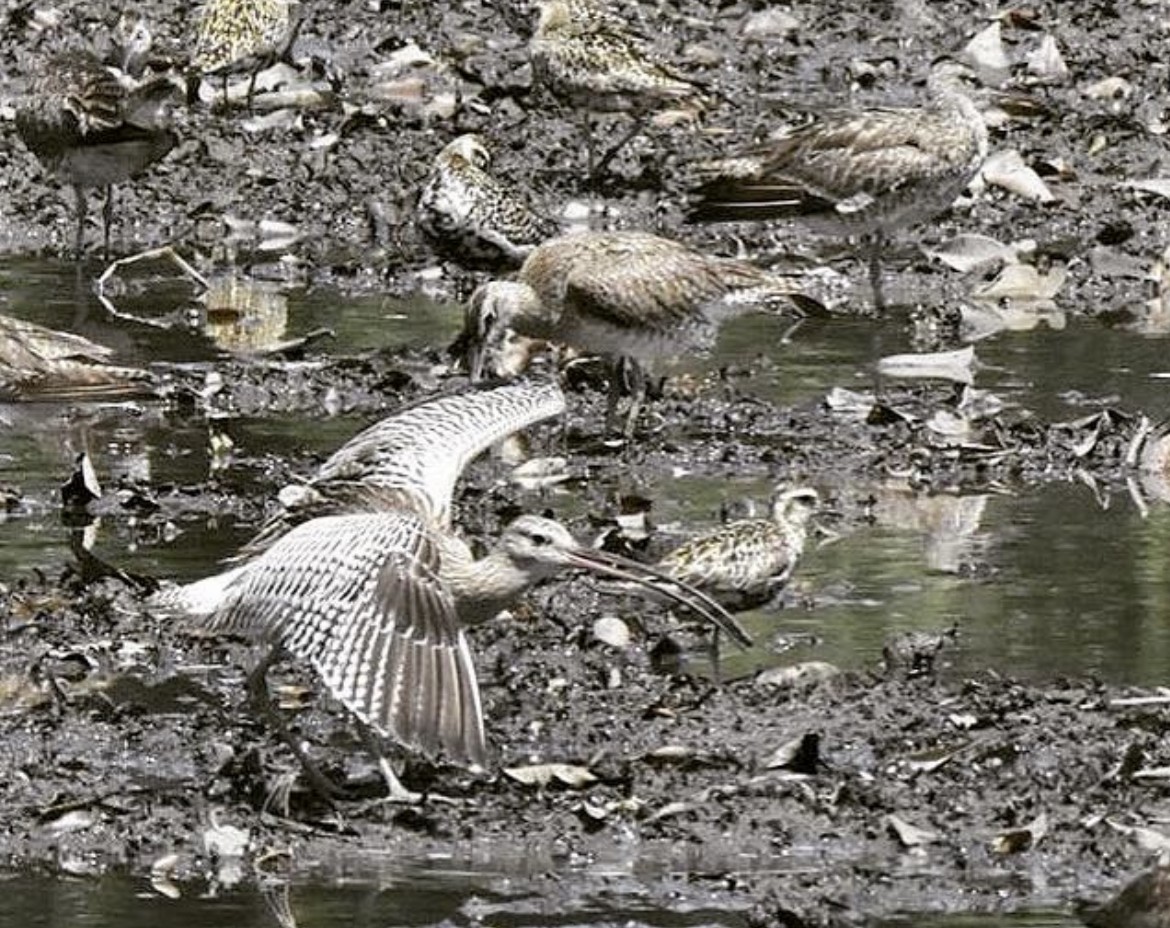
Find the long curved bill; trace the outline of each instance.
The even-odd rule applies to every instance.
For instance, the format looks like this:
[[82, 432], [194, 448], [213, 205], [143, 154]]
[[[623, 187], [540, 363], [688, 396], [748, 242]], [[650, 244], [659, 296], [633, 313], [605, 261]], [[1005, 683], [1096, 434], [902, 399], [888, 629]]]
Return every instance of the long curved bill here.
[[727, 634], [741, 646], [748, 648], [754, 644], [752, 638], [731, 614], [715, 600], [700, 590], [671, 576], [658, 568], [596, 549], [578, 547], [566, 553], [566, 561], [569, 565], [630, 583], [671, 599], [694, 612]]

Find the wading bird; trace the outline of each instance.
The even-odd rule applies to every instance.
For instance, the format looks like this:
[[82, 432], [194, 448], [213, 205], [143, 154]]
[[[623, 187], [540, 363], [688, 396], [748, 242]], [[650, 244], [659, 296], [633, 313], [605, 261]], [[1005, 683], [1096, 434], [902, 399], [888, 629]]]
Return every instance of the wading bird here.
[[[562, 524], [527, 514], [507, 525], [493, 551], [477, 560], [451, 526], [453, 486], [463, 467], [491, 444], [518, 429], [564, 411], [564, 397], [554, 384], [515, 383], [436, 399], [405, 411], [406, 427], [393, 416], [358, 436], [324, 464], [308, 488], [338, 514], [318, 516], [288, 529], [280, 525], [251, 560], [218, 575], [158, 595], [154, 608], [187, 616], [212, 632], [233, 632], [269, 640], [275, 647], [249, 679], [253, 695], [269, 707], [263, 676], [278, 647], [313, 666], [331, 692], [355, 715], [367, 737], [370, 729], [406, 747], [468, 765], [484, 766], [488, 758], [477, 678], [464, 626], [494, 617], [529, 586], [571, 567], [643, 585], [685, 604], [745, 644], [751, 641], [731, 616], [708, 597], [646, 566], [577, 544]], [[381, 751], [373, 743], [392, 801], [417, 799], [403, 787]], [[302, 754], [298, 754], [316, 785], [326, 788]]]
[[114, 205], [113, 186], [134, 177], [168, 153], [178, 140], [171, 128], [172, 106], [181, 98], [181, 86], [167, 75], [142, 82], [120, 81], [117, 71], [105, 67], [97, 57], [87, 51], [74, 50], [49, 59], [31, 85], [26, 98], [16, 107], [15, 124], [22, 141], [44, 166], [75, 190], [77, 222], [75, 240], [76, 255], [81, 257], [87, 208], [85, 187], [105, 188], [104, 247], [108, 251]]
[[746, 221], [797, 218], [823, 234], [861, 237], [868, 250], [870, 280], [878, 310], [884, 309], [881, 269], [881, 254], [892, 231], [926, 220], [949, 207], [974, 176], [987, 154], [988, 136], [982, 116], [963, 86], [971, 71], [959, 63], [944, 58], [933, 66], [927, 83], [931, 101], [926, 106], [827, 112], [810, 122], [733, 156], [698, 165], [700, 188], [692, 218], [698, 221]]
[[773, 499], [770, 519], [754, 518], [736, 520], [692, 538], [671, 551], [656, 563], [657, 568], [675, 578], [707, 593], [730, 609], [736, 610], [756, 607], [775, 599], [788, 583], [802, 556], [806, 540], [808, 522], [821, 502], [815, 490], [803, 487], [792, 488], [780, 487]]
[[[780, 301], [800, 303], [804, 299], [796, 282], [739, 260], [709, 256], [674, 241], [643, 232], [582, 232], [556, 238], [536, 248], [523, 263], [516, 282], [492, 281], [476, 289], [468, 303], [463, 340], [468, 347], [467, 360], [472, 379], [480, 378], [485, 361], [509, 329], [522, 335], [563, 344], [584, 352], [629, 360], [625, 368], [633, 377], [633, 400], [626, 418], [625, 435], [631, 436], [647, 388], [641, 364], [688, 350], [706, 350], [713, 344], [719, 325], [731, 316]], [[611, 380], [607, 419], [612, 427], [623, 379], [616, 370]]]

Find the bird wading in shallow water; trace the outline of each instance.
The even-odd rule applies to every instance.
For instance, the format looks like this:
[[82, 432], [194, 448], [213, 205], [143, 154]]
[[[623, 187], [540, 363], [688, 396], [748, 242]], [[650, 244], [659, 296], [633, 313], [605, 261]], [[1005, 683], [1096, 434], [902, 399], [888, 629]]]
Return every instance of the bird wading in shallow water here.
[[[589, 15], [590, 5], [559, 0], [544, 0], [539, 5], [540, 19], [528, 47], [535, 79], [565, 105], [580, 112], [589, 155], [589, 175], [591, 180], [602, 174], [615, 155], [641, 130], [652, 113], [667, 106], [700, 106], [703, 89], [653, 59], [630, 34], [619, 28], [613, 15]], [[632, 127], [598, 158], [594, 150], [590, 114], [596, 112], [628, 112], [634, 119]]]
[[[633, 375], [633, 398], [625, 423], [625, 437], [630, 438], [647, 389], [642, 364], [686, 351], [709, 350], [723, 321], [742, 312], [782, 302], [800, 305], [806, 301], [795, 280], [768, 272], [744, 261], [710, 256], [668, 239], [642, 232], [580, 232], [551, 240], [536, 248], [525, 261], [515, 282], [492, 281], [478, 288], [468, 302], [463, 339], [467, 347], [467, 364], [473, 380], [480, 378], [486, 361], [509, 329], [527, 337], [550, 340], [587, 353], [628, 360], [625, 369]], [[611, 378], [607, 421], [612, 428], [623, 379], [617, 372]]]
[[930, 101], [926, 106], [830, 112], [739, 154], [699, 165], [698, 200], [691, 217], [697, 221], [745, 221], [797, 218], [823, 234], [861, 237], [868, 249], [870, 280], [877, 310], [884, 309], [881, 268], [881, 253], [892, 231], [926, 220], [949, 207], [974, 176], [987, 154], [988, 136], [983, 118], [963, 85], [972, 72], [957, 62], [944, 58], [933, 65], [928, 81]]
[[557, 235], [560, 230], [556, 223], [534, 211], [519, 191], [509, 188], [488, 173], [490, 155], [480, 136], [466, 133], [443, 147], [419, 196], [416, 217], [418, 227], [439, 255], [470, 269], [505, 270], [517, 268], [536, 245]]
[[[492, 618], [531, 585], [572, 567], [640, 584], [689, 606], [744, 643], [751, 641], [731, 617], [710, 598], [643, 565], [576, 544], [567, 529], [551, 519], [525, 515], [508, 524], [492, 552], [477, 560], [451, 527], [451, 498], [455, 479], [468, 460], [508, 433], [564, 411], [564, 397], [554, 384], [518, 383], [441, 398], [406, 411], [407, 429], [394, 424], [394, 416], [366, 430], [327, 462], [310, 487], [338, 511], [276, 532], [259, 555], [219, 575], [156, 595], [153, 608], [185, 616], [211, 631], [238, 633], [266, 640], [313, 666], [331, 693], [357, 717], [364, 732], [385, 736], [401, 745], [464, 765], [483, 766], [488, 760], [479, 687], [464, 626]], [[403, 787], [380, 749], [373, 745], [393, 801], [418, 799]], [[250, 679], [254, 696], [270, 706], [262, 680], [275, 648]], [[301, 752], [297, 754], [320, 789], [329, 790]]]
[[47, 60], [16, 109], [15, 124], [22, 141], [46, 168], [74, 189], [76, 200], [75, 252], [82, 257], [87, 206], [85, 188], [104, 187], [106, 197], [103, 215], [104, 248], [108, 253], [114, 204], [113, 186], [136, 176], [169, 152], [178, 141], [171, 127], [173, 106], [181, 97], [181, 87], [168, 75], [137, 83], [128, 79], [124, 83], [92, 53], [76, 49]]
[[803, 553], [806, 540], [808, 520], [815, 514], [821, 500], [815, 490], [803, 487], [791, 488], [781, 487], [773, 498], [771, 519], [753, 518], [736, 520], [690, 539], [661, 558], [655, 566], [671, 576], [707, 593], [732, 610], [752, 608], [775, 599], [788, 583]]

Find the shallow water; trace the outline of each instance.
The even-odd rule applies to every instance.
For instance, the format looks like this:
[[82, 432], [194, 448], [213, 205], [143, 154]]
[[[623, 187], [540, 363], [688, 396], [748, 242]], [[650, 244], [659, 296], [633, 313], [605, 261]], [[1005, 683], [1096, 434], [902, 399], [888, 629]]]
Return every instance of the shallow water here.
[[[815, 648], [796, 647], [778, 659], [769, 646], [731, 659], [743, 669], [801, 654], [851, 667], [873, 662], [889, 632], [957, 627], [960, 645], [945, 658], [956, 673], [992, 667], [1038, 680], [1057, 674], [1095, 674], [1116, 682], [1159, 683], [1170, 651], [1170, 629], [1165, 624], [1170, 508], [1155, 504], [1144, 514], [1123, 489], [1057, 484], [978, 495], [919, 494], [894, 478], [871, 486], [819, 487], [822, 491], [872, 499], [872, 528], [809, 549], [788, 608], [746, 615], [745, 621], [763, 642], [780, 645], [795, 633], [814, 636]], [[203, 481], [211, 462], [206, 428], [171, 420], [157, 404], [84, 407], [64, 403], [1, 406], [0, 481], [22, 488], [29, 510], [0, 522], [0, 577], [15, 578], [32, 566], [50, 569], [69, 560], [68, 532], [59, 519], [56, 489], [81, 449], [92, 452], [100, 477], [110, 483], [121, 473], [162, 485]], [[1077, 418], [1105, 404], [1161, 416], [1165, 408], [1164, 342], [1074, 321], [1062, 329], [1004, 333], [977, 344], [977, 385], [1054, 420]], [[119, 358], [136, 363], [193, 361], [215, 357], [214, 332], [191, 318], [190, 286], [164, 265], [128, 271], [126, 291], [115, 298], [118, 310], [149, 320], [178, 320], [170, 329], [112, 318], [67, 263], [0, 264], [2, 310], [44, 324], [79, 332], [119, 348]], [[689, 359], [682, 370], [697, 374], [728, 365], [758, 369], [743, 387], [781, 404], [810, 404], [835, 386], [872, 388], [875, 351], [887, 354], [909, 350], [903, 330], [863, 321], [808, 321], [782, 342], [791, 321], [754, 315], [727, 324], [711, 359]], [[273, 287], [281, 302], [273, 337], [286, 339], [331, 326], [337, 352], [449, 342], [460, 324], [460, 307], [419, 298], [410, 301]], [[106, 517], [98, 529], [96, 551], [131, 569], [182, 579], [205, 575], [249, 534], [231, 519], [210, 514], [182, 520], [170, 540], [141, 535], [131, 519]], [[771, 487], [757, 477], [731, 483], [667, 473], [645, 477], [659, 528], [683, 534], [716, 524], [721, 505], [747, 498], [764, 503]], [[231, 419], [229, 431], [240, 455], [327, 453], [365, 425], [366, 418], [315, 419], [310, 430], [294, 417]], [[560, 493], [541, 501], [568, 516], [577, 515], [571, 494]], [[220, 478], [250, 484], [263, 476], [229, 469]]]

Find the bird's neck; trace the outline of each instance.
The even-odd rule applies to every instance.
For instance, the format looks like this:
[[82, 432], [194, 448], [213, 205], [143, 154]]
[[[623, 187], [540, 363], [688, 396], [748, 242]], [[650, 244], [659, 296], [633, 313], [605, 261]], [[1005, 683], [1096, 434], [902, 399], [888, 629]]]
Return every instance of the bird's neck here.
[[463, 624], [477, 624], [493, 618], [510, 605], [540, 577], [522, 569], [502, 551], [494, 550], [483, 558], [475, 559], [465, 544], [455, 539], [445, 540], [441, 563], [441, 578], [455, 598], [458, 616]]

